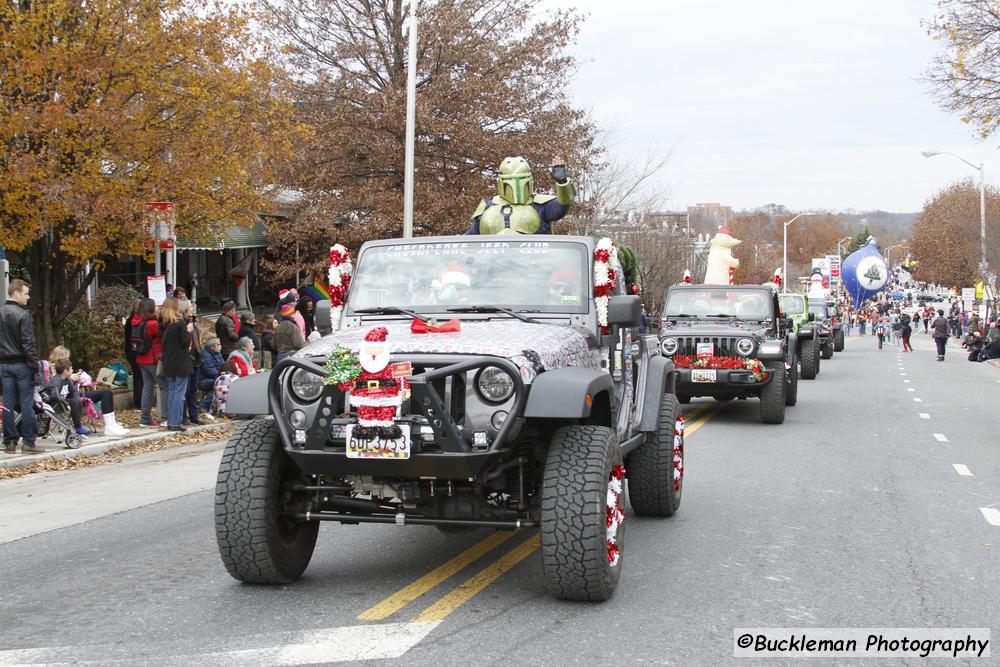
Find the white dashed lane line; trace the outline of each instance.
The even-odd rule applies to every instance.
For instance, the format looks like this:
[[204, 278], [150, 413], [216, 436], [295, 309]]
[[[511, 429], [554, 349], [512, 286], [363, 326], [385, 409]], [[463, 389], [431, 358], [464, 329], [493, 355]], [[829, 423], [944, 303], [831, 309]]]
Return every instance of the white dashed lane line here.
[[918, 413], [920, 418], [923, 419], [929, 419], [931, 418], [929, 413]]
[[963, 464], [952, 464], [957, 473], [961, 476], [973, 477], [973, 475], [967, 466]]
[[922, 402], [922, 399], [920, 398], [914, 397], [913, 400], [915, 402]]
[[909, 383], [912, 381], [908, 379], [907, 379], [902, 381], [905, 383]]
[[987, 522], [994, 526], [1000, 526], [1000, 510], [992, 507], [984, 507], [980, 509]]
[[907, 391], [911, 392], [915, 392], [916, 390], [913, 388], [907, 388]]
[[944, 434], [940, 433], [933, 433], [933, 437], [938, 441], [941, 442], [948, 442], [949, 440]]

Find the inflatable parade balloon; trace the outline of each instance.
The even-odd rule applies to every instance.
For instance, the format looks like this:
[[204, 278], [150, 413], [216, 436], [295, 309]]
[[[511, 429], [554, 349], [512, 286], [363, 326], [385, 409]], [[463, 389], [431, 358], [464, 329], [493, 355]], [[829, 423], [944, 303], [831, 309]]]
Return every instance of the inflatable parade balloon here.
[[863, 246], [844, 259], [842, 267], [842, 278], [844, 286], [853, 299], [856, 308], [864, 301], [873, 297], [886, 286], [889, 276], [889, 269], [886, 261], [881, 254], [878, 249], [875, 237], [869, 237]]

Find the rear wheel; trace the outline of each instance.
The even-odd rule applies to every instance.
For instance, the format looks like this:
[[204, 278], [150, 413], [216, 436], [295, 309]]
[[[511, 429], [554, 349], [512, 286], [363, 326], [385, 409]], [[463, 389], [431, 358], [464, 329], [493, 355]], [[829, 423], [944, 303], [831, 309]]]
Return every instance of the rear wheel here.
[[629, 498], [633, 509], [637, 515], [671, 517], [680, 505], [683, 479], [683, 418], [680, 414], [680, 405], [673, 394], [664, 394], [661, 399], [657, 430], [647, 435], [642, 445], [630, 453], [627, 460]]
[[822, 359], [831, 359], [834, 354], [834, 346], [831, 340], [826, 341], [828, 342], [823, 343], [821, 350], [821, 355]]
[[317, 521], [303, 521], [292, 518], [288, 513], [304, 511], [307, 499], [304, 493], [289, 491], [288, 484], [302, 474], [283, 449], [276, 425], [272, 420], [256, 419], [242, 423], [229, 440], [223, 454], [217, 479], [215, 505], [215, 519], [217, 543], [225, 567], [234, 578], [247, 583], [272, 584], [287, 584], [298, 579], [309, 564], [315, 545], [319, 525]]
[[817, 339], [813, 337], [802, 342], [801, 349], [801, 369], [802, 379], [808, 380], [815, 379], [819, 371], [820, 355], [819, 347]]
[[797, 359], [793, 356], [789, 365], [790, 367], [786, 369], [786, 381], [785, 406], [792, 406], [796, 405], [797, 399], [798, 367]]
[[606, 427], [574, 424], [557, 430], [550, 445], [545, 465], [541, 504], [541, 553], [544, 579], [550, 593], [559, 598], [573, 600], [603, 601], [611, 596], [619, 580], [624, 549], [624, 505], [626, 497], [621, 453], [613, 430]]
[[760, 418], [762, 423], [769, 424], [782, 424], [785, 416], [785, 396], [786, 384], [784, 364], [782, 360], [780, 367], [768, 368], [768, 372], [771, 378], [770, 382], [762, 390], [760, 396]]

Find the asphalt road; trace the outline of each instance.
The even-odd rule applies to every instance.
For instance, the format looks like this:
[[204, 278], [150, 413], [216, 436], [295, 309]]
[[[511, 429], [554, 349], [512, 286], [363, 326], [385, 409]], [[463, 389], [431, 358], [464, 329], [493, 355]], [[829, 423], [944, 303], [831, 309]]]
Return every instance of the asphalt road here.
[[[823, 363], [819, 380], [799, 382], [799, 402], [781, 426], [759, 425], [756, 402], [694, 401], [702, 420], [688, 440], [684, 496], [679, 515], [662, 521], [629, 516], [623, 579], [612, 601], [600, 605], [551, 600], [545, 592], [534, 535], [527, 532], [502, 540], [485, 531], [449, 537], [432, 528], [324, 525], [311, 566], [299, 584], [274, 589], [239, 585], [224, 571], [215, 548], [211, 491], [207, 491], [220, 452], [160, 455], [115, 468], [83, 470], [0, 483], [0, 513], [20, 517], [0, 525], [0, 664], [34, 663], [278, 665], [370, 660], [377, 665], [638, 664], [714, 665], [746, 663], [732, 656], [734, 627], [1000, 627], [1000, 414], [1000, 369], [968, 363], [954, 347], [943, 364], [935, 362], [930, 339], [920, 333], [914, 354], [902, 354], [890, 345], [878, 352], [871, 337], [849, 339], [845, 351]], [[111, 504], [106, 495], [127, 477], [130, 502]], [[25, 530], [25, 507], [37, 509], [37, 523]]]

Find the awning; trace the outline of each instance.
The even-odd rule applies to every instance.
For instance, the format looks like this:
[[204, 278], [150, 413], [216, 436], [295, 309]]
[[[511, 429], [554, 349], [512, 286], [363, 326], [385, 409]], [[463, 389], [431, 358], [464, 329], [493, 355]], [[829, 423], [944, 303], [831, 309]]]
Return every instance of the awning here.
[[263, 220], [259, 218], [251, 227], [235, 225], [222, 229], [214, 230], [210, 228], [196, 234], [178, 235], [178, 250], [217, 250], [264, 247], [267, 245], [266, 226]]

